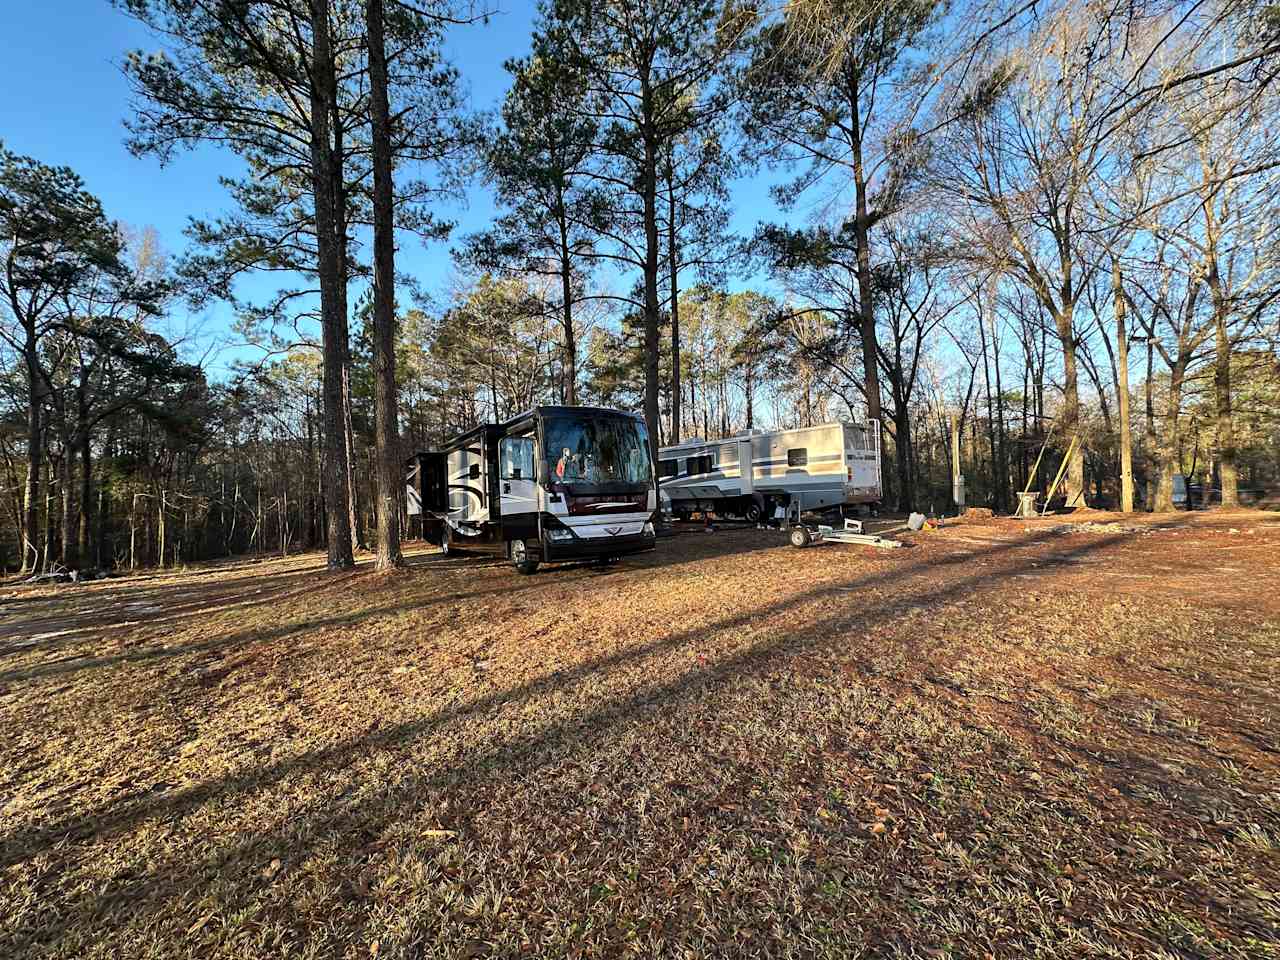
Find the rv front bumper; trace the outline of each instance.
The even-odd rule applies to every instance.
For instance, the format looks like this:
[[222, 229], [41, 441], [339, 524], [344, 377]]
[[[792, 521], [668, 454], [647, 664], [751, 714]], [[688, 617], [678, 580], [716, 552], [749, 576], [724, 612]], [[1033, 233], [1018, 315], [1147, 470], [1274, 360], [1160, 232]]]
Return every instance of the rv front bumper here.
[[544, 559], [548, 562], [567, 561], [571, 560], [621, 556], [655, 549], [656, 535], [649, 533], [642, 534], [583, 538], [575, 538], [571, 540], [553, 540], [544, 537], [543, 546]]

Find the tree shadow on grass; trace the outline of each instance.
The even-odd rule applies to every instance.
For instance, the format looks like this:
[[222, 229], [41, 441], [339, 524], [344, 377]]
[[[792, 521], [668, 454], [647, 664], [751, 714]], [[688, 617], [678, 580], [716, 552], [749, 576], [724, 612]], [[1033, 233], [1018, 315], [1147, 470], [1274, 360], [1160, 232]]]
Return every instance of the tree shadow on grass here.
[[[431, 576], [441, 571], [477, 574], [496, 579], [490, 588], [467, 591], [443, 591], [408, 603], [398, 602], [263, 628], [256, 627], [189, 644], [155, 644], [104, 655], [73, 655], [0, 671], [0, 684], [66, 676], [85, 670], [169, 660], [195, 654], [231, 650], [247, 644], [277, 640], [302, 631], [353, 626], [367, 619], [412, 609], [423, 610], [443, 604], [536, 592], [544, 588], [657, 567], [673, 567], [710, 557], [775, 549], [779, 544], [766, 539], [736, 537], [721, 539], [675, 558], [658, 552], [630, 556], [615, 566], [603, 567], [589, 561], [554, 564], [535, 577], [520, 577], [506, 560], [480, 554], [451, 557], [438, 553], [419, 555], [406, 564], [407, 575]], [[77, 628], [70, 633], [0, 650], [0, 657], [58, 651], [87, 641], [86, 632], [96, 636], [122, 626], [160, 626], [214, 612], [246, 610], [304, 595], [310, 597], [373, 571], [362, 570], [343, 578], [317, 581], [314, 569], [286, 575], [284, 586], [277, 586], [278, 576], [269, 589], [247, 595], [227, 591], [242, 580], [224, 581], [216, 591], [183, 591], [179, 585], [171, 585], [139, 598], [125, 593], [130, 602], [117, 614], [127, 616], [130, 605], [164, 606], [166, 614], [150, 621], [99, 622]], [[255, 578], [244, 578], [245, 586], [260, 582]]]
[[[906, 565], [818, 586], [781, 601], [604, 655], [508, 689], [326, 747], [310, 750], [263, 767], [122, 805], [114, 803], [42, 826], [14, 831], [0, 841], [0, 865], [13, 866], [57, 845], [105, 842], [150, 820], [178, 821], [203, 805], [242, 793], [261, 791], [294, 775], [336, 771], [381, 750], [402, 750], [419, 738], [444, 736], [450, 724], [529, 706], [544, 696], [564, 696], [577, 685], [611, 675], [633, 681], [630, 695], [599, 700], [594, 707], [530, 733], [495, 738], [488, 747], [437, 769], [416, 770], [410, 763], [403, 777], [382, 787], [376, 808], [364, 803], [354, 807], [343, 795], [315, 805], [306, 818], [306, 835], [342, 845], [357, 842], [414, 813], [414, 798], [423, 791], [524, 766], [550, 747], [568, 741], [582, 749], [584, 729], [594, 739], [652, 709], [682, 710], [704, 689], [765, 668], [779, 655], [848, 653], [845, 625], [864, 630], [891, 623], [914, 605], [940, 606], [971, 595], [1000, 572], [986, 569], [942, 583], [912, 579], [938, 566], [922, 557]], [[165, 897], [197, 891], [224, 864], [289, 841], [286, 836], [269, 831], [222, 846], [214, 856], [193, 862], [179, 856], [159, 861], [144, 876], [120, 876], [100, 892], [84, 895], [60, 912], [95, 916], [127, 901], [131, 915], [142, 909], [164, 910]], [[659, 683], [644, 682], [643, 665], [653, 657], [667, 658], [717, 632], [739, 632], [761, 618], [788, 614], [821, 599], [835, 604], [836, 588], [851, 591], [860, 600], [856, 607], [837, 610], [841, 617], [819, 616], [770, 631], [732, 654]], [[32, 930], [7, 946], [15, 949], [58, 937], [58, 929]], [[222, 910], [231, 914], [259, 884], [255, 878], [227, 898]], [[1121, 538], [1101, 538], [1072, 551], [1080, 556], [1119, 542]], [[983, 553], [997, 558], [1011, 549], [1002, 544]]]

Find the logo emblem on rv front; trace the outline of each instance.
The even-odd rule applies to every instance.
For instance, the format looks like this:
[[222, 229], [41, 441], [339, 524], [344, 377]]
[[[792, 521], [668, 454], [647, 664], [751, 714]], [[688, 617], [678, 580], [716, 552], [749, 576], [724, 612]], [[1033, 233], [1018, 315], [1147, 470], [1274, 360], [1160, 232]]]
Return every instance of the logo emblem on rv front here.
[[616, 536], [620, 534], [622, 530], [622, 526], [618, 526], [620, 527], [605, 528], [606, 533], [612, 536]]

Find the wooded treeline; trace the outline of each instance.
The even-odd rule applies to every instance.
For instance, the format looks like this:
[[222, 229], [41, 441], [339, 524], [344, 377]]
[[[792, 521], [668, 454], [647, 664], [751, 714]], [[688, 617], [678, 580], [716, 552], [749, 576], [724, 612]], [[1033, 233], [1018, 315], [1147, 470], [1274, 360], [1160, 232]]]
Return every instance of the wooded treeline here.
[[[331, 567], [349, 566], [355, 547], [376, 546], [381, 567], [397, 565], [403, 456], [461, 429], [542, 402], [601, 403], [643, 410], [655, 444], [848, 417], [881, 421], [887, 501], [897, 509], [949, 509], [952, 435], [958, 434], [969, 501], [1008, 511], [1024, 485], [1043, 490], [1065, 457], [1065, 504], [1113, 505], [1127, 500], [1121, 476], [1131, 475], [1140, 506], [1172, 510], [1177, 474], [1229, 504], [1280, 485], [1279, 128], [1280, 12], [1274, 3], [1239, 0], [1132, 4], [799, 0], [770, 11], [708, 0], [557, 0], [540, 6], [528, 55], [508, 61], [509, 93], [493, 115], [468, 113], [461, 90], [468, 69], [441, 54], [447, 30], [485, 30], [486, 8], [402, 0], [118, 0], [117, 6], [149, 28], [157, 49], [128, 53], [123, 66], [134, 93], [127, 145], [141, 156], [212, 145], [238, 158], [224, 181], [230, 211], [210, 220], [194, 210], [185, 249], [166, 257], [153, 231], [123, 228], [57, 159], [0, 155], [0, 365], [4, 506], [0, 561], [10, 569], [167, 564], [234, 553], [327, 546]], [[419, 279], [396, 272], [396, 245], [449, 238], [448, 204], [480, 183], [501, 209], [490, 230], [452, 237], [456, 274], [443, 304], [420, 296]], [[216, 301], [233, 306], [239, 335], [261, 350], [215, 376], [165, 321]], [[272, 296], [245, 296], [248, 276], [278, 278]]]

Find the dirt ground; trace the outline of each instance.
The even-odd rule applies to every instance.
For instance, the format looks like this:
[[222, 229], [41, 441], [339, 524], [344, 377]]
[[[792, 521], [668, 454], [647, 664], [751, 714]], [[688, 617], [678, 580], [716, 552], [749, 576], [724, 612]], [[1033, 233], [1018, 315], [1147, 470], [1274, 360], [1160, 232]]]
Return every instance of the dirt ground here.
[[327, 574], [318, 554], [59, 587], [0, 585], [0, 957], [61, 957], [1280, 957], [1280, 513], [1244, 512], [1126, 518], [1092, 512], [1033, 520], [978, 520], [906, 536], [900, 551], [827, 544], [796, 551], [775, 530], [686, 528], [652, 553], [608, 569], [563, 565], [521, 578], [507, 564], [414, 548], [404, 572]]

